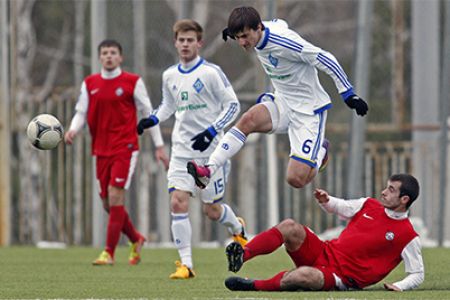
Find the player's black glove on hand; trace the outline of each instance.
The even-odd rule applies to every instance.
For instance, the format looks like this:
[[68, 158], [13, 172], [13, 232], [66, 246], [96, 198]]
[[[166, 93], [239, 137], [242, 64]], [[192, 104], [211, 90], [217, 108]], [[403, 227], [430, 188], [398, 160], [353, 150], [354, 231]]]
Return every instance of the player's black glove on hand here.
[[222, 33], [222, 37], [225, 42], [226, 42], [228, 38], [230, 38], [234, 40], [235, 38], [235, 37], [231, 35], [228, 28], [224, 28], [226, 29], [223, 29]]
[[366, 115], [366, 114], [368, 110], [368, 106], [366, 102], [362, 99], [356, 95], [354, 95], [347, 97], [345, 100], [346, 105], [350, 108], [356, 110], [357, 115], [363, 116]]
[[210, 126], [205, 130], [195, 136], [190, 141], [194, 141], [192, 145], [192, 149], [201, 151], [202, 152], [206, 150], [209, 146], [213, 140], [217, 133], [213, 126]]
[[137, 126], [137, 131], [140, 136], [144, 131], [146, 129], [154, 126], [159, 123], [159, 122], [158, 118], [154, 115], [150, 115], [148, 118], [144, 118], [140, 120]]

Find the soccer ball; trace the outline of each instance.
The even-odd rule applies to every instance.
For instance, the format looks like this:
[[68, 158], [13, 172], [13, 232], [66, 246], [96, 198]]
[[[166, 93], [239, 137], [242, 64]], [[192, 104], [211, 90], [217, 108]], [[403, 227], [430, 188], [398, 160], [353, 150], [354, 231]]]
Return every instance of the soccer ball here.
[[55, 148], [62, 140], [64, 135], [64, 131], [63, 127], [57, 118], [52, 115], [48, 114], [40, 114], [31, 120], [27, 128], [27, 135], [29, 140], [32, 145], [38, 149], [43, 150], [49, 150]]

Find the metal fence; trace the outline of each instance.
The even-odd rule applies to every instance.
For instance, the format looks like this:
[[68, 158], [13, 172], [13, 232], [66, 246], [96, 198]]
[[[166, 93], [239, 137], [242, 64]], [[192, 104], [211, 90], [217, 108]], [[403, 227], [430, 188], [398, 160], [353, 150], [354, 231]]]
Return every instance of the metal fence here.
[[[124, 69], [140, 73], [150, 91], [153, 107], [160, 103], [161, 75], [165, 68], [177, 62], [171, 29], [175, 21], [184, 17], [196, 19], [206, 30], [202, 56], [223, 68], [242, 102], [244, 112], [259, 94], [268, 88], [263, 72], [254, 55], [245, 54], [235, 43], [223, 42], [220, 34], [232, 9], [241, 5], [254, 5], [264, 17], [272, 15], [286, 20], [290, 26], [308, 40], [334, 54], [354, 82], [358, 7], [360, 2], [355, 0], [211, 1], [178, 0], [154, 1], [132, 0], [110, 1], [50, 1], [0, 0], [2, 5], [2, 54], [3, 59], [2, 76], [2, 116], [6, 116], [0, 123], [0, 149], [8, 149], [8, 157], [1, 156], [7, 151], [0, 151], [1, 172], [9, 171], [10, 179], [6, 182], [11, 193], [7, 200], [0, 198], [0, 203], [9, 203], [10, 213], [1, 215], [2, 241], [7, 244], [31, 244], [40, 240], [63, 241], [72, 244], [92, 245], [99, 232], [92, 225], [104, 212], [93, 210], [96, 197], [88, 133], [78, 137], [73, 147], [62, 145], [54, 151], [35, 151], [26, 140], [25, 129], [28, 122], [35, 114], [46, 112], [56, 115], [65, 126], [69, 126], [82, 78], [98, 68], [96, 46], [99, 40], [107, 37], [119, 40], [124, 46]], [[448, 162], [440, 162], [435, 136], [440, 128], [437, 120], [428, 119], [422, 124], [413, 124], [412, 81], [412, 18], [415, 1], [381, 0], [373, 2], [371, 55], [368, 70], [371, 74], [367, 97], [370, 107], [362, 150], [362, 196], [378, 196], [390, 174], [397, 172], [411, 172], [420, 179], [422, 190], [420, 199], [413, 205], [412, 214], [423, 219], [432, 238], [437, 239], [439, 231], [450, 226], [438, 223], [437, 217], [440, 212], [439, 177], [441, 167], [449, 171]], [[290, 188], [284, 180], [289, 146], [286, 136], [277, 136], [276, 148], [278, 179], [278, 219], [290, 217], [309, 225], [318, 232], [338, 224], [339, 220], [324, 214], [315, 203], [312, 192], [317, 185], [338, 196], [345, 196], [353, 183], [347, 182], [349, 171], [349, 140], [352, 114], [340, 100], [331, 80], [321, 74], [321, 80], [333, 99], [334, 106], [328, 115], [327, 136], [332, 143], [330, 164], [325, 172], [318, 175], [312, 184], [301, 190]], [[269, 201], [267, 181], [267, 140], [263, 135], [250, 138], [242, 151], [234, 158], [226, 199], [247, 221], [250, 233], [254, 234], [269, 227]], [[145, 136], [141, 141], [140, 162], [127, 198], [131, 217], [150, 241], [166, 243], [171, 241], [170, 230], [169, 196], [166, 191], [166, 173], [153, 161], [151, 140]], [[194, 243], [226, 239], [225, 231], [202, 216], [199, 200], [191, 199], [191, 209]], [[173, 122], [161, 124], [168, 147]], [[419, 143], [413, 137], [418, 132], [423, 133], [426, 139]], [[430, 110], [437, 106], [437, 99], [427, 99]], [[426, 107], [420, 109], [424, 117], [431, 114]], [[450, 230], [445, 230], [443, 236], [449, 240]], [[450, 216], [448, 204], [443, 216]]]

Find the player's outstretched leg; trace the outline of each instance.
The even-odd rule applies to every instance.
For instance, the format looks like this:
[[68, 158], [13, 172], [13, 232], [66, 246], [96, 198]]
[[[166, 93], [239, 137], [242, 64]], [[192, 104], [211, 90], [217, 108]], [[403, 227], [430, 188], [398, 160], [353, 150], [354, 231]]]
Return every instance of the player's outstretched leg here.
[[254, 280], [245, 278], [237, 277], [230, 277], [225, 280], [225, 286], [229, 289], [233, 291], [255, 291]]
[[208, 185], [211, 175], [211, 173], [208, 167], [209, 166], [201, 166], [197, 165], [194, 161], [189, 161], [187, 164], [187, 170], [190, 175], [194, 178], [195, 182], [195, 183], [199, 188], [204, 189]]
[[244, 262], [244, 250], [240, 243], [235, 242], [231, 242], [226, 248], [226, 254], [228, 262], [228, 270], [234, 272], [234, 273], [238, 272], [241, 268]]

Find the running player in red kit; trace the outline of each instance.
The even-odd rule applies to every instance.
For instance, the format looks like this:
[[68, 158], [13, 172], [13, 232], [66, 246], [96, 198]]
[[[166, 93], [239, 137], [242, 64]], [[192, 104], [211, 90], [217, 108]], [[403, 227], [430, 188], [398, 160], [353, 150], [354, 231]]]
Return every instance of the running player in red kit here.
[[307, 227], [289, 219], [268, 230], [257, 235], [244, 248], [236, 243], [231, 243], [226, 249], [230, 271], [237, 272], [245, 262], [256, 256], [271, 253], [283, 245], [296, 266], [294, 270], [281, 272], [266, 280], [256, 280], [230, 276], [224, 283], [230, 290], [251, 291], [336, 290], [361, 289], [381, 281], [403, 260], [407, 275], [403, 280], [393, 283], [384, 283], [385, 289], [393, 291], [402, 291], [418, 287], [424, 281], [424, 270], [420, 240], [408, 218], [408, 210], [419, 194], [419, 184], [413, 176], [406, 174], [397, 174], [390, 177], [386, 188], [382, 191], [381, 200], [370, 198], [363, 198], [352, 200], [344, 200], [329, 196], [325, 190], [315, 189], [315, 198], [324, 210], [350, 221], [338, 238], [328, 241], [322, 241]]
[[[102, 66], [101, 72], [86, 77], [82, 84], [79, 98], [75, 108], [76, 112], [73, 118], [69, 129], [65, 135], [66, 144], [72, 144], [75, 137], [87, 120], [92, 140], [92, 153], [96, 160], [96, 175], [104, 208], [109, 214], [105, 249], [93, 263], [95, 265], [114, 265], [114, 252], [122, 232], [128, 237], [131, 243], [131, 252], [129, 258], [129, 264], [134, 265], [140, 262], [140, 250], [146, 239], [135, 228], [124, 206], [125, 198], [125, 190], [129, 188], [137, 161], [139, 147], [136, 129], [137, 117], [137, 109], [143, 115], [148, 116], [153, 109], [143, 81], [138, 75], [122, 71], [120, 66], [123, 60], [121, 44], [114, 40], [103, 40], [98, 47], [99, 60]], [[155, 155], [157, 161], [162, 161], [167, 169], [168, 165], [168, 157], [164, 150], [164, 146], [159, 126], [155, 126], [150, 131], [156, 148]]]

